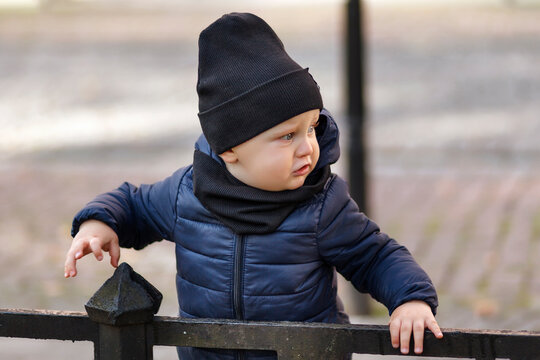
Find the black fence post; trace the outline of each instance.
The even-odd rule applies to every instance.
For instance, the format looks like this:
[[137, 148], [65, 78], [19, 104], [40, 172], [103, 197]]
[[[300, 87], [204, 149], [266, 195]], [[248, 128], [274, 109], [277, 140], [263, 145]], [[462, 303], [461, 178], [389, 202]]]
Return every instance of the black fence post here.
[[152, 322], [154, 315], [159, 309], [162, 298], [161, 293], [142, 277], [138, 274], [127, 264], [123, 262], [115, 272], [92, 297], [85, 306], [90, 319], [99, 324], [99, 334], [94, 351], [96, 360], [132, 360], [153, 359], [154, 334]]
[[348, 0], [347, 4], [346, 33], [345, 45], [346, 51], [346, 109], [349, 129], [348, 150], [349, 160], [348, 173], [351, 196], [363, 212], [368, 212], [366, 167], [365, 130], [366, 107], [365, 94], [365, 56], [363, 8], [361, 0]]
[[[365, 213], [369, 213], [367, 197], [367, 156], [365, 146], [365, 125], [366, 112], [365, 89], [365, 59], [364, 28], [362, 0], [347, 0], [346, 11], [345, 55], [346, 61], [346, 111], [348, 123], [348, 180], [351, 196], [358, 205], [361, 211]], [[370, 314], [369, 298], [356, 292], [351, 287], [345, 291], [350, 294], [351, 314]]]

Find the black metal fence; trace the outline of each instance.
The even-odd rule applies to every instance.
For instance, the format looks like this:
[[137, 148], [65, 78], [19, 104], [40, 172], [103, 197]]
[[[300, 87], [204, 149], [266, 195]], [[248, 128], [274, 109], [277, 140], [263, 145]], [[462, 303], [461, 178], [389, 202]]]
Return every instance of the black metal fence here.
[[[72, 312], [0, 309], [0, 336], [4, 337], [82, 341], [94, 342], [94, 359], [101, 360], [153, 359], [152, 346], [183, 346], [209, 348], [259, 350], [271, 350], [276, 352], [279, 359], [339, 359], [350, 353], [389, 355], [400, 355], [399, 350], [392, 348], [388, 327], [381, 325], [352, 325], [282, 322], [258, 322], [208, 319], [188, 319], [154, 316], [161, 304], [161, 293], [124, 263], [115, 272], [86, 304], [87, 313]], [[519, 331], [487, 331], [452, 329], [443, 329], [444, 338], [439, 340], [426, 330], [423, 356], [453, 358], [530, 360], [540, 358], [540, 332]]]

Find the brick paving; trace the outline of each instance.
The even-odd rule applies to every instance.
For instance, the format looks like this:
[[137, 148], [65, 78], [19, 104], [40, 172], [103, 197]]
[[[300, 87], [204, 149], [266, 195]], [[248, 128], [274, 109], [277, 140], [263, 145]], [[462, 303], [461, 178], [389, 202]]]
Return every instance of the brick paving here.
[[[540, 314], [537, 269], [540, 252], [536, 227], [540, 205], [537, 201], [540, 183], [538, 178], [512, 179], [459, 179], [451, 180], [434, 177], [428, 180], [424, 177], [418, 180], [423, 186], [415, 191], [420, 200], [425, 192], [433, 189], [435, 199], [442, 195], [438, 202], [432, 200], [425, 202], [411, 201], [398, 203], [401, 210], [392, 209], [392, 192], [400, 189], [394, 182], [379, 178], [375, 186], [377, 211], [373, 214], [383, 229], [386, 223], [397, 239], [408, 247], [432, 278], [441, 296], [440, 322], [447, 327], [504, 328], [537, 330], [540, 325], [540, 317], [530, 317], [531, 314]], [[409, 221], [409, 217], [417, 217], [424, 220]], [[399, 214], [414, 214], [403, 218]], [[458, 310], [463, 316], [455, 317]], [[416, 180], [408, 175], [407, 180]], [[519, 316], [526, 313], [529, 318]], [[388, 206], [392, 211], [386, 213]]]

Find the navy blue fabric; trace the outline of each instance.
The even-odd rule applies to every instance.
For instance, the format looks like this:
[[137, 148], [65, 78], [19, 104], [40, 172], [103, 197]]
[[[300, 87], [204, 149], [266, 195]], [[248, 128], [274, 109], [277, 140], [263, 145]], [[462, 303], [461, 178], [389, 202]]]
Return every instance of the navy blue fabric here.
[[[166, 239], [176, 243], [177, 272], [176, 281], [181, 316], [193, 318], [240, 318], [248, 320], [298, 321], [344, 323], [349, 321], [337, 296], [336, 269], [360, 291], [368, 293], [388, 307], [390, 313], [398, 306], [407, 301], [417, 299], [427, 301], [434, 313], [437, 306], [437, 296], [430, 279], [414, 260], [408, 250], [380, 231], [378, 226], [361, 212], [349, 195], [346, 182], [336, 175], [332, 175], [321, 192], [298, 206], [281, 224], [275, 233], [239, 236], [225, 226], [203, 207], [193, 193], [192, 166], [177, 170], [173, 175], [158, 183], [138, 187], [125, 183], [114, 191], [99, 196], [76, 215], [71, 233], [76, 234], [79, 224], [88, 219], [98, 219], [108, 224], [118, 233], [122, 247], [140, 249], [153, 242]], [[324, 111], [325, 120], [319, 137], [321, 156], [318, 166], [335, 162], [339, 156], [338, 130], [330, 114]], [[186, 359], [234, 359], [234, 352], [227, 352], [180, 348], [179, 353]], [[241, 281], [241, 309], [234, 309], [233, 288]], [[240, 239], [243, 246], [240, 250], [242, 260], [240, 277], [234, 270], [234, 265]], [[202, 136], [195, 146], [216, 158]]]

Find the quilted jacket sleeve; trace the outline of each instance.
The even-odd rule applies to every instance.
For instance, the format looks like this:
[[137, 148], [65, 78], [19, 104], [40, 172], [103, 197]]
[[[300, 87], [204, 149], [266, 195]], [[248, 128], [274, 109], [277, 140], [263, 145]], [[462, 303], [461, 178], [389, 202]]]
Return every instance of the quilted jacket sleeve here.
[[113, 191], [99, 195], [76, 214], [72, 226], [72, 236], [76, 235], [81, 224], [85, 221], [91, 219], [99, 220], [107, 224], [118, 234], [121, 247], [140, 249], [153, 242], [163, 239], [171, 239], [176, 217], [176, 199], [180, 182], [188, 168], [181, 168], [171, 176], [159, 182], [149, 185], [142, 185], [138, 187], [126, 182]]
[[355, 202], [350, 198], [346, 183], [335, 175], [329, 186], [320, 216], [318, 236], [319, 242], [319, 250], [325, 261], [332, 265], [360, 291], [369, 293], [377, 300], [385, 305], [391, 314], [396, 307], [410, 300], [422, 300], [429, 304], [434, 314], [438, 305], [436, 291], [429, 277], [415, 261], [407, 249], [380, 231], [376, 224], [360, 212]]

